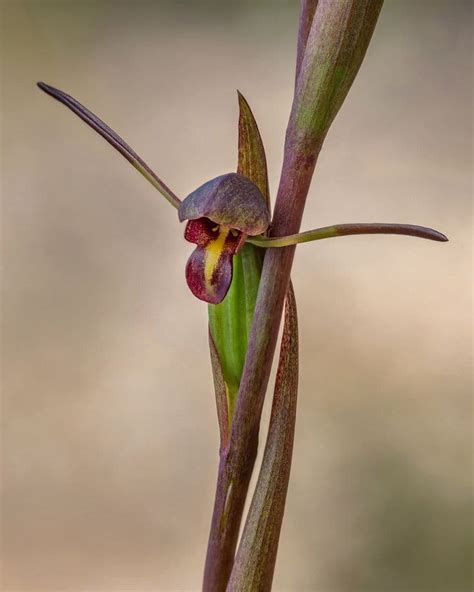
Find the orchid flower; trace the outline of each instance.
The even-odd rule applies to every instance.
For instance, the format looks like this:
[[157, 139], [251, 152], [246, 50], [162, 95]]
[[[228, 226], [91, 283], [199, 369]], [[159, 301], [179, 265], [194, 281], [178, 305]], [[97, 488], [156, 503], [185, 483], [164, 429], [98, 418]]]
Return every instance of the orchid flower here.
[[232, 260], [246, 242], [262, 248], [278, 248], [333, 237], [354, 234], [402, 234], [440, 241], [447, 241], [446, 236], [432, 229], [408, 224], [342, 224], [317, 229], [282, 237], [269, 237], [265, 236], [270, 224], [270, 214], [264, 197], [258, 187], [249, 179], [237, 173], [224, 174], [206, 182], [187, 196], [182, 202], [161, 180], [153, 171], [116, 132], [75, 99], [62, 91], [41, 82], [37, 85], [44, 91], [68, 107], [110, 143], [176, 208], [181, 222], [187, 220], [184, 239], [197, 245], [186, 266], [186, 278], [188, 285], [195, 296], [211, 304], [218, 304], [225, 298], [232, 281]]
[[181, 204], [178, 211], [180, 221], [188, 220], [185, 232], [185, 239], [197, 245], [186, 266], [186, 277], [188, 285], [195, 296], [209, 303], [218, 304], [223, 300], [229, 289], [232, 279], [232, 261], [234, 256], [243, 246], [248, 236], [255, 236], [263, 234], [269, 226], [270, 216], [265, 200], [257, 186], [246, 177], [235, 173], [230, 173], [218, 177], [209, 181], [191, 193]]

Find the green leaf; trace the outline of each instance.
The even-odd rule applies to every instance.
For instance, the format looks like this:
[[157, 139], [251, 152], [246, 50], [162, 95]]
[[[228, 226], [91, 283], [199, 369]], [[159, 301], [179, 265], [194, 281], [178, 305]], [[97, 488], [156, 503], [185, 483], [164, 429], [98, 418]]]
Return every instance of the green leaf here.
[[[212, 360], [214, 377], [221, 372], [226, 386], [226, 411], [218, 408], [223, 397], [217, 397], [218, 418], [227, 417], [230, 426], [238, 392], [247, 350], [248, 338], [252, 323], [264, 255], [264, 251], [253, 245], [246, 243], [233, 259], [233, 276], [231, 285], [225, 299], [218, 305], [209, 305], [209, 332], [216, 350]], [[239, 114], [238, 173], [254, 182], [269, 205], [269, 193], [265, 152], [257, 124], [248, 103], [242, 95], [238, 92], [239, 106]], [[223, 430], [221, 425], [221, 442], [223, 438]], [[213, 368], [217, 364], [221, 365], [219, 369]]]
[[233, 277], [229, 292], [220, 304], [208, 306], [210, 333], [214, 342], [221, 364], [222, 372], [227, 390], [227, 415], [230, 423], [232, 417], [236, 398], [238, 392], [247, 350], [248, 338], [251, 326], [260, 279], [263, 257], [259, 249], [253, 245], [245, 244], [240, 252], [234, 256], [233, 265]]
[[291, 281], [287, 294], [283, 333], [268, 435], [261, 468], [227, 589], [230, 592], [270, 591], [271, 587], [285, 505], [290, 472], [294, 436], [297, 400], [298, 376], [298, 329], [296, 304]]
[[239, 137], [238, 160], [237, 172], [249, 178], [257, 185], [265, 199], [269, 213], [271, 211], [266, 156], [263, 144], [259, 130], [252, 112], [244, 96], [238, 90], [239, 111], [240, 109], [239, 122]]

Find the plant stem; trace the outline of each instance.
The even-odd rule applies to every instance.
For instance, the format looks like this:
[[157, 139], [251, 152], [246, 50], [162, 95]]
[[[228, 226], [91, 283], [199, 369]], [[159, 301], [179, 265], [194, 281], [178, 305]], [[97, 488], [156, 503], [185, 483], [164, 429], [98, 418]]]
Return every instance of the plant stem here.
[[233, 565], [235, 551], [238, 539], [239, 530], [250, 480], [257, 452], [258, 438], [249, 443], [247, 461], [246, 463], [237, 465], [237, 473], [234, 452], [229, 445], [221, 449], [214, 506], [210, 530], [204, 575], [203, 586], [203, 592], [225, 592]]
[[[257, 452], [260, 417], [277, 339], [282, 310], [289, 281], [289, 277], [295, 246], [279, 249], [270, 249], [266, 252], [263, 270], [246, 359], [242, 381], [240, 386], [238, 403], [234, 415], [229, 445], [221, 451], [215, 499], [205, 571], [203, 588], [205, 592], [225, 592], [232, 567], [244, 505]], [[297, 194], [304, 198], [310, 183], [315, 161], [306, 170]], [[282, 176], [279, 195], [286, 191], [290, 182]], [[289, 154], [286, 159], [286, 166], [292, 166], [294, 155]]]

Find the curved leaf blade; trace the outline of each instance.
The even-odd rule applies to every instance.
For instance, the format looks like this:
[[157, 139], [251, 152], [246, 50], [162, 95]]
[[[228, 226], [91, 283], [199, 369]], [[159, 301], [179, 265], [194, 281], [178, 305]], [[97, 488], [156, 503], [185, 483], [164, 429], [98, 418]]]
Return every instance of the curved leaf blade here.
[[[209, 328], [221, 365], [221, 369], [227, 389], [227, 416], [231, 422], [247, 350], [248, 336], [250, 332], [263, 262], [264, 251], [247, 242], [233, 258], [233, 276], [229, 291], [221, 303], [209, 306]], [[269, 209], [269, 190], [266, 158], [262, 139], [255, 119], [246, 99], [238, 92], [239, 113], [238, 134], [238, 161], [237, 172], [252, 181], [260, 190]], [[223, 411], [218, 411], [218, 415], [223, 415]]]
[[[265, 251], [246, 242], [234, 259], [234, 275], [229, 291], [223, 302], [215, 306], [209, 305], [209, 328], [217, 356], [211, 353], [214, 375], [222, 375], [225, 389], [216, 390], [216, 398], [221, 426], [221, 452], [215, 499], [207, 552], [203, 583], [203, 590], [216, 592], [225, 589], [232, 568], [243, 510], [255, 458], [252, 454], [247, 455], [245, 472], [235, 476], [229, 448], [230, 429], [247, 350], [248, 338], [251, 329]], [[253, 114], [243, 96], [239, 92], [239, 151], [238, 172], [253, 181], [259, 188], [269, 206], [267, 171], [264, 148]], [[228, 426], [221, 425], [226, 418]]]
[[296, 415], [298, 380], [298, 328], [296, 304], [293, 288], [290, 282], [287, 294], [283, 333], [269, 428], [261, 469], [237, 553], [227, 589], [230, 592], [270, 591], [272, 583], [280, 533], [283, 518], [291, 464]]
[[256, 121], [248, 103], [243, 95], [237, 90], [239, 105], [239, 137], [238, 160], [237, 172], [247, 177], [255, 183], [260, 190], [266, 201], [269, 213], [271, 209], [268, 178], [267, 165], [265, 152], [261, 136]]

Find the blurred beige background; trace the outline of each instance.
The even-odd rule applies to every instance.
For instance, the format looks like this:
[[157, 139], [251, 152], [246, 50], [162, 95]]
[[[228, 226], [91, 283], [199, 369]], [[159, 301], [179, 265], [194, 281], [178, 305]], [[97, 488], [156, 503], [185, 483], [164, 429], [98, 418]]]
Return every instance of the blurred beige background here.
[[[2, 177], [4, 234], [2, 562], [4, 591], [154, 591], [199, 589], [213, 498], [218, 439], [206, 339], [206, 309], [185, 287], [184, 266], [191, 249], [171, 208], [120, 156], [68, 111], [34, 87], [41, 79], [74, 95], [115, 127], [181, 197], [212, 177], [236, 168], [237, 87], [245, 94], [256, 114], [267, 149], [272, 191], [277, 187], [284, 135], [292, 94], [298, 5], [294, 2], [167, 2], [3, 0], [2, 7]], [[447, 245], [399, 237], [354, 237], [299, 246], [293, 275], [301, 323], [301, 382], [293, 469], [275, 579], [275, 590], [335, 592], [470, 591], [471, 477], [471, 189], [472, 8], [470, 1], [387, 0], [361, 72], [325, 143], [310, 194], [302, 228], [352, 221], [400, 221], [434, 226], [451, 237]]]

